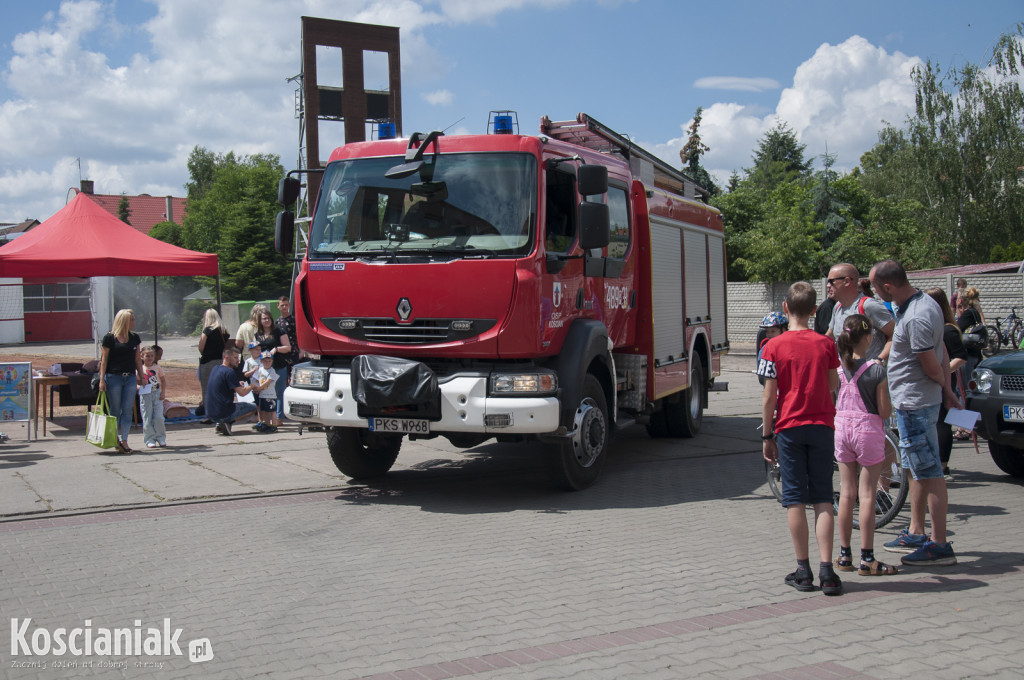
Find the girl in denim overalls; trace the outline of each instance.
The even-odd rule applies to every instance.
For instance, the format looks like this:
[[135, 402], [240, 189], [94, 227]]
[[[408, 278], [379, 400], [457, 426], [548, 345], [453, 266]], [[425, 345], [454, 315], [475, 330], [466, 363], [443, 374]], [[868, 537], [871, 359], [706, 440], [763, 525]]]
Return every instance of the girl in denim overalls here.
[[891, 413], [885, 367], [874, 360], [864, 360], [872, 339], [872, 324], [866, 316], [854, 313], [845, 320], [842, 333], [836, 339], [842, 366], [839, 372], [840, 384], [836, 406], [835, 429], [835, 456], [840, 468], [841, 492], [838, 515], [840, 554], [836, 561], [836, 568], [842, 571], [854, 571], [851, 543], [854, 506], [860, 498], [859, 512], [861, 539], [861, 558], [857, 574], [873, 576], [891, 575], [897, 573], [896, 567], [884, 564], [874, 558], [873, 544], [875, 519], [874, 514], [875, 492], [885, 458], [884, 423]]

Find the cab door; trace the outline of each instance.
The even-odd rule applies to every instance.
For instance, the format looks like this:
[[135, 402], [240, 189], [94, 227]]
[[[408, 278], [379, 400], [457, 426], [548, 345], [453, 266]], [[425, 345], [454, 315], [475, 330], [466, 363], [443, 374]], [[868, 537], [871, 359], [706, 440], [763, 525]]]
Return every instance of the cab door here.
[[606, 200], [609, 210], [609, 245], [602, 250], [603, 265], [599, 274], [595, 271], [594, 284], [601, 296], [602, 317], [615, 347], [621, 347], [634, 342], [636, 325], [632, 322], [633, 312], [637, 304], [635, 267], [633, 226], [630, 213], [629, 184], [610, 178]]

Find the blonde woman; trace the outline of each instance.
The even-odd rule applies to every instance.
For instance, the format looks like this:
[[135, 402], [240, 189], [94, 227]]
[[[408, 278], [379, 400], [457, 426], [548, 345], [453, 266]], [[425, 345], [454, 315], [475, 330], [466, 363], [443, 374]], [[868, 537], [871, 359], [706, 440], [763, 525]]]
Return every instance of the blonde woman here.
[[127, 437], [132, 424], [134, 406], [138, 385], [144, 383], [146, 379], [140, 351], [141, 339], [133, 330], [135, 321], [134, 312], [130, 309], [124, 309], [117, 312], [113, 324], [112, 330], [103, 337], [101, 343], [100, 377], [99, 390], [106, 393], [110, 414], [117, 418], [117, 432], [118, 440], [116, 448], [120, 453], [131, 455], [132, 451], [127, 444]]
[[216, 309], [211, 308], [206, 310], [203, 320], [203, 328], [198, 345], [200, 353], [200, 359], [198, 375], [201, 387], [201, 392], [204, 406], [206, 402], [207, 387], [210, 374], [215, 366], [222, 362], [223, 351], [229, 337], [228, 331], [224, 328], [222, 319]]
[[255, 336], [260, 327], [260, 318], [262, 314], [270, 314], [269, 308], [263, 304], [256, 304], [251, 309], [249, 319], [240, 325], [235, 337], [237, 346], [240, 352], [247, 352], [250, 344], [255, 338]]

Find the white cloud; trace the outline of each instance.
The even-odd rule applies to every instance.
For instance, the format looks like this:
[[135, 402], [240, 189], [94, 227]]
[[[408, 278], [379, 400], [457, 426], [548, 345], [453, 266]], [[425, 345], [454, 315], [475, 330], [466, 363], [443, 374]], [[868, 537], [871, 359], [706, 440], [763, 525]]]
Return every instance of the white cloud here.
[[485, 3], [478, 0], [440, 0], [440, 6], [444, 15], [454, 21], [463, 23], [478, 22], [491, 23], [497, 15], [506, 11], [521, 9], [525, 7], [536, 6], [542, 8], [549, 9], [555, 6], [569, 4], [573, 0], [491, 0]]
[[701, 78], [694, 82], [694, 87], [701, 89], [712, 89], [759, 92], [777, 89], [781, 86], [776, 80], [769, 78], [749, 78], [726, 76], [714, 76]]
[[[82, 157], [84, 177], [95, 180], [97, 193], [150, 192], [156, 187], [179, 196], [187, 176], [184, 162], [194, 144], [217, 152], [278, 153], [286, 166], [296, 159], [298, 123], [294, 119], [294, 85], [285, 79], [300, 72], [300, 16], [312, 16], [400, 27], [403, 77], [409, 95], [416, 96], [408, 84], [435, 89], [420, 96], [434, 106], [455, 102], [455, 93], [437, 86], [455, 64], [426, 40], [422, 31], [435, 25], [490, 21], [504, 11], [566, 4], [574, 0], [396, 0], [283, 0], [255, 3], [250, 0], [153, 0], [155, 14], [141, 26], [127, 27], [118, 21], [118, 4], [112, 0], [65, 0], [56, 13], [41, 14], [39, 27], [16, 36], [11, 42], [12, 58], [1, 68], [8, 95], [0, 104], [0, 221], [19, 220], [29, 213], [45, 219], [63, 205], [67, 188], [77, 185], [77, 167], [71, 172], [66, 159]], [[118, 54], [131, 33], [136, 45], [144, 45], [137, 54]]]
[[424, 93], [421, 95], [424, 100], [433, 105], [441, 105], [443, 106], [450, 105], [454, 99], [453, 95], [448, 89], [436, 90], [438, 91]]
[[[731, 173], [752, 166], [751, 156], [761, 137], [779, 121], [785, 122], [807, 146], [805, 155], [819, 157], [827, 151], [838, 156], [835, 168], [842, 172], [858, 164], [860, 156], [877, 142], [877, 134], [886, 122], [900, 126], [913, 111], [915, 90], [909, 74], [922, 60], [898, 52], [890, 53], [859, 36], [853, 36], [838, 45], [822, 44], [811, 57], [796, 69], [792, 86], [783, 90], [774, 111], [757, 110], [735, 102], [720, 102], [704, 108], [700, 131], [702, 139], [711, 149], [701, 161], [721, 185], [726, 183]], [[675, 165], [679, 163], [678, 153], [687, 139], [691, 119], [680, 125], [681, 135], [664, 143], [651, 145], [651, 151]]]

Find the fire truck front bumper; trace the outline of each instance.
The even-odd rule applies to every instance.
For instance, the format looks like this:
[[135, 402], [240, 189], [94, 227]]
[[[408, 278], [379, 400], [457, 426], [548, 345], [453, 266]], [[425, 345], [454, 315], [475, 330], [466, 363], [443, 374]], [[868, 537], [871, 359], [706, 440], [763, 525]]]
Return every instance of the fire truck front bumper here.
[[525, 434], [549, 434], [558, 430], [560, 405], [557, 396], [557, 379], [552, 372], [539, 369], [523, 371], [466, 371], [437, 379], [440, 411], [425, 417], [403, 411], [401, 402], [384, 409], [373, 409], [359, 403], [350, 369], [317, 367], [310, 363], [293, 367], [292, 381], [284, 394], [284, 411], [289, 420], [332, 427], [353, 427], [412, 434], [448, 433]]

